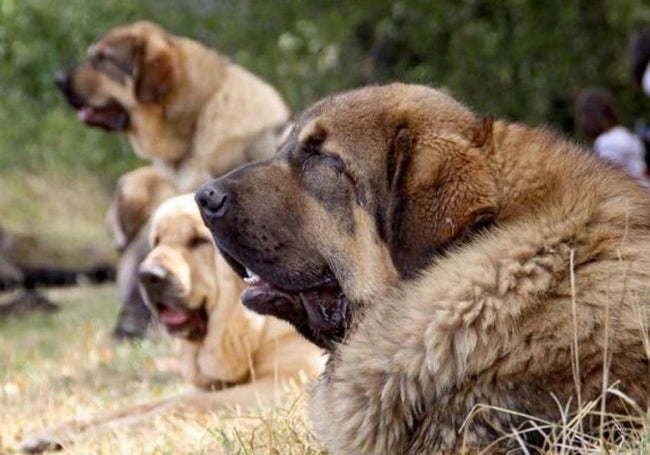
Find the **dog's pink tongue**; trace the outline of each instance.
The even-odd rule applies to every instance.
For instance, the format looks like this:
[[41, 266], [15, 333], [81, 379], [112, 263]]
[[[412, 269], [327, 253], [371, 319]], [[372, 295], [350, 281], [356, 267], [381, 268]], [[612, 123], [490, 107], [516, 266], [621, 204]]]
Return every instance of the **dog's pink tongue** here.
[[83, 122], [87, 122], [90, 121], [93, 113], [93, 109], [90, 107], [86, 106], [81, 108], [77, 111], [78, 118]]
[[164, 309], [159, 312], [159, 318], [164, 324], [173, 325], [177, 325], [181, 324], [185, 322], [190, 318], [190, 314], [188, 312], [180, 311], [181, 310]]

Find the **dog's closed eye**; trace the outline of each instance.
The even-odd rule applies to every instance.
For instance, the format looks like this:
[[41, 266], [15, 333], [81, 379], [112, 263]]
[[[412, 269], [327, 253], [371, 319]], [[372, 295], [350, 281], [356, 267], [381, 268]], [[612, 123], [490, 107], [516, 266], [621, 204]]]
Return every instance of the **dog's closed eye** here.
[[205, 245], [211, 245], [212, 243], [211, 239], [205, 237], [195, 236], [190, 239], [187, 245], [191, 249], [195, 249]]

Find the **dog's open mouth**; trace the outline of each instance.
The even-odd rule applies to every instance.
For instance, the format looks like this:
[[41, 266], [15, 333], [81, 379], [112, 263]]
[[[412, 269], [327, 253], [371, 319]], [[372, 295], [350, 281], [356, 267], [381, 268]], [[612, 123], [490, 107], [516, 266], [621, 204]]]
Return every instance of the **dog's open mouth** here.
[[129, 125], [129, 116], [125, 109], [117, 103], [113, 102], [101, 107], [94, 107], [85, 105], [77, 106], [77, 114], [79, 119], [84, 123], [88, 125], [102, 128], [111, 131], [119, 131], [127, 129]]
[[[325, 284], [310, 287], [297, 291], [287, 291], [271, 284], [255, 273], [237, 263], [235, 268], [249, 286], [241, 295], [243, 304], [248, 308], [261, 314], [273, 316], [291, 323], [298, 331], [310, 341], [322, 348], [332, 350], [336, 344], [341, 342], [344, 338], [350, 322], [350, 308], [349, 301], [336, 281]], [[232, 264], [237, 261], [226, 254], [228, 262]]]
[[205, 305], [201, 305], [198, 309], [189, 309], [169, 306], [158, 302], [155, 306], [157, 315], [159, 320], [170, 334], [192, 341], [198, 341], [203, 339], [207, 332], [207, 313], [205, 309]]

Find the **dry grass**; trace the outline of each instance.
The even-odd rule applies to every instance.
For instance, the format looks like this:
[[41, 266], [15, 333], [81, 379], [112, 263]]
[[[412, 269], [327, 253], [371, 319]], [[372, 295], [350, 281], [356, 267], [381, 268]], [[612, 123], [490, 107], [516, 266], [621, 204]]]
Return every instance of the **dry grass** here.
[[[527, 430], [512, 429], [504, 433], [481, 453], [489, 454], [498, 443], [507, 442], [513, 449], [513, 453], [522, 454], [535, 453], [525, 443], [527, 433], [544, 434], [546, 453], [563, 455], [574, 454], [633, 454], [644, 455], [650, 453], [650, 415], [622, 393], [614, 384], [605, 391], [606, 396], [614, 395], [629, 403], [629, 415], [604, 414], [600, 411], [602, 400], [595, 400], [583, 403], [577, 412], [570, 413], [567, 411], [571, 403], [562, 404], [556, 401], [562, 420], [558, 422], [550, 422], [531, 416], [515, 412], [507, 409], [478, 405], [468, 417], [466, 423], [477, 417], [483, 412], [511, 414], [523, 418], [526, 423]], [[583, 422], [601, 419], [605, 422], [600, 435], [587, 433], [583, 429]]]
[[[156, 365], [156, 358], [167, 356], [172, 352], [170, 340], [158, 333], [150, 340], [135, 344], [113, 344], [109, 336], [116, 310], [113, 286], [95, 288], [79, 288], [49, 292], [50, 296], [62, 304], [64, 310], [54, 315], [35, 314], [0, 322], [0, 408], [3, 414], [0, 429], [0, 453], [16, 453], [18, 441], [28, 432], [77, 417], [88, 416], [106, 409], [114, 409], [179, 393], [186, 387], [175, 373], [161, 372]], [[90, 435], [67, 448], [65, 453], [74, 454], [311, 454], [323, 453], [311, 432], [304, 414], [304, 397], [297, 392], [279, 409], [244, 413], [233, 411], [207, 415], [177, 414], [160, 415], [134, 428], [118, 428], [108, 432]], [[586, 402], [577, 414], [564, 413], [565, 421], [559, 424], [528, 418], [536, 427], [546, 430], [554, 453], [587, 453], [650, 454], [650, 424], [645, 410], [639, 409], [631, 417], [609, 416], [616, 428], [617, 441], [581, 432], [581, 421], [600, 415], [600, 402]], [[502, 436], [517, 444], [523, 440], [521, 432], [513, 431]], [[614, 384], [606, 393], [619, 394]], [[489, 409], [478, 407], [473, 415]], [[491, 412], [512, 412], [491, 408]], [[630, 429], [630, 420], [637, 426]]]
[[[172, 351], [169, 340], [157, 333], [151, 340], [135, 344], [112, 344], [109, 336], [117, 309], [112, 285], [98, 288], [79, 288], [50, 292], [49, 296], [63, 305], [63, 311], [53, 315], [33, 314], [20, 319], [16, 318], [0, 321], [0, 453], [17, 453], [17, 443], [29, 432], [78, 417], [169, 396], [187, 388], [176, 374], [162, 372], [156, 367], [155, 358], [169, 355]], [[66, 448], [65, 454], [178, 454], [225, 453], [314, 454], [321, 453], [306, 423], [302, 396], [296, 391], [280, 409], [244, 413], [232, 411], [208, 415], [161, 415], [133, 428], [121, 427], [105, 433], [91, 435]]]

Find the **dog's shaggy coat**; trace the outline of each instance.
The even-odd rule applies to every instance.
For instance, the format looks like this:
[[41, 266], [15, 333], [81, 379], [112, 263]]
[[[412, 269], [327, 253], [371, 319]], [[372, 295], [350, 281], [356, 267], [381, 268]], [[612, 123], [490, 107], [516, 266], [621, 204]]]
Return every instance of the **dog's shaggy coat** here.
[[80, 119], [89, 125], [126, 133], [137, 155], [151, 161], [176, 185], [179, 192], [192, 191], [210, 176], [219, 176], [239, 165], [263, 157], [274, 150], [278, 131], [289, 118], [289, 109], [275, 89], [261, 79], [217, 52], [192, 39], [175, 35], [152, 22], [140, 21], [111, 29], [89, 48], [87, 58], [70, 72], [59, 77], [57, 84], [69, 102], [78, 112]]
[[[303, 113], [275, 158], [245, 166], [200, 188], [196, 198], [218, 245], [238, 271], [259, 274], [260, 289], [243, 300], [249, 307], [288, 319], [305, 335], [332, 351], [329, 364], [313, 392], [310, 408], [315, 430], [332, 453], [376, 454], [435, 453], [481, 450], [506, 431], [527, 426], [527, 415], [552, 421], [560, 420], [559, 402], [570, 410], [601, 395], [604, 377], [642, 407], [649, 406], [650, 374], [647, 344], [650, 324], [650, 192], [627, 176], [576, 145], [547, 130], [478, 116], [445, 93], [421, 86], [396, 84], [361, 89], [326, 99]], [[629, 410], [621, 399], [607, 395], [607, 411], [624, 413]], [[467, 419], [478, 404], [515, 412], [484, 412]], [[541, 436], [522, 436], [530, 444], [540, 443]]]
[[[268, 156], [274, 152], [278, 136], [288, 119], [289, 110], [278, 92], [266, 82], [221, 54], [197, 41], [173, 34], [151, 22], [140, 21], [112, 28], [90, 46], [86, 58], [71, 70], [59, 76], [56, 84], [84, 124], [126, 134], [138, 156], [152, 162], [159, 175], [156, 180], [165, 179], [175, 187], [176, 194], [193, 190], [208, 178], [221, 175], [244, 163]], [[146, 228], [120, 260], [118, 284], [123, 305], [115, 332], [116, 337], [141, 337], [145, 335], [149, 314], [140, 303], [140, 297], [132, 283], [133, 258], [142, 259], [146, 252]], [[149, 219], [136, 219], [144, 225]]]
[[151, 314], [144, 302], [140, 293], [137, 271], [140, 264], [150, 250], [148, 237], [151, 215], [163, 201], [177, 194], [174, 186], [155, 166], [143, 166], [121, 176], [117, 183], [110, 206], [106, 214], [106, 220], [113, 237], [113, 243], [119, 254], [116, 282], [119, 299], [122, 303], [113, 335], [119, 339], [143, 336], [151, 318]]

